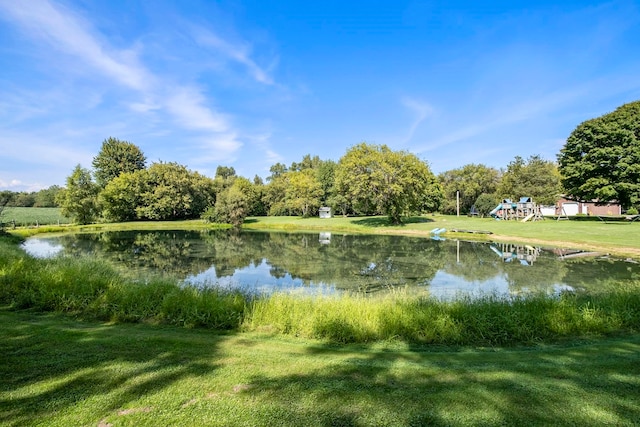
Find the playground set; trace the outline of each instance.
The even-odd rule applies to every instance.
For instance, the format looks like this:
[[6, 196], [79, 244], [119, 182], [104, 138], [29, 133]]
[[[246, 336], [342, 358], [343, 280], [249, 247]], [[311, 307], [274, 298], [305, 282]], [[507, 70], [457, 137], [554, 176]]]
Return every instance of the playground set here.
[[540, 220], [544, 219], [542, 214], [540, 205], [534, 203], [530, 197], [521, 197], [519, 202], [513, 202], [509, 199], [505, 199], [489, 213], [495, 220], [520, 220], [523, 222]]

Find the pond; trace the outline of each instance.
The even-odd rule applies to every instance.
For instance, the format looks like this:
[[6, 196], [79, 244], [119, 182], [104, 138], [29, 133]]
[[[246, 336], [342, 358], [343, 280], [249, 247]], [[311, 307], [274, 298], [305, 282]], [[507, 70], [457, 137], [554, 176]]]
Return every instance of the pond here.
[[614, 282], [640, 278], [640, 264], [610, 257], [592, 256], [576, 251], [499, 243], [487, 243], [376, 235], [348, 235], [329, 233], [238, 232], [219, 230], [215, 231], [128, 231], [62, 235], [30, 238], [23, 244], [26, 252], [39, 257], [66, 256], [87, 256], [112, 264], [127, 276], [143, 281], [150, 277], [160, 275], [197, 286], [239, 287], [258, 292], [281, 290], [304, 293], [379, 292], [399, 289], [444, 299], [456, 298], [461, 295], [477, 296], [487, 294], [503, 296], [542, 292], [552, 294], [567, 290], [578, 291], [600, 287]]

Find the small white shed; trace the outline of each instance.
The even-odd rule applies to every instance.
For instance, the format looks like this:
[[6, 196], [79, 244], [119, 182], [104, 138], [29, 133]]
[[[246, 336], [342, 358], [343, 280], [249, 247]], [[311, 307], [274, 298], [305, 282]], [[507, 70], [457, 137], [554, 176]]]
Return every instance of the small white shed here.
[[331, 208], [329, 207], [320, 207], [319, 212], [319, 217], [322, 218], [331, 218]]

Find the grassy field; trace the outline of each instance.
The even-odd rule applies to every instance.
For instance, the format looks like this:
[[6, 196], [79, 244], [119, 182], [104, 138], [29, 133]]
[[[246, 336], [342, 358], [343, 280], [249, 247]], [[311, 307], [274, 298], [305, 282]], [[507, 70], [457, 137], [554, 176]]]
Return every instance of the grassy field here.
[[2, 213], [2, 217], [0, 220], [5, 223], [7, 228], [11, 230], [14, 220], [16, 227], [30, 227], [38, 225], [67, 224], [71, 223], [69, 219], [61, 215], [59, 208], [37, 208], [15, 207], [6, 207]]
[[155, 326], [81, 322], [58, 316], [0, 310], [0, 426], [60, 426], [81, 425], [106, 426], [196, 426], [417, 426], [430, 425], [467, 426], [471, 425], [584, 426], [606, 425], [633, 426], [640, 422], [640, 335], [550, 346], [500, 349], [466, 348], [425, 348], [393, 343], [335, 346], [324, 342], [255, 334], [216, 333]]

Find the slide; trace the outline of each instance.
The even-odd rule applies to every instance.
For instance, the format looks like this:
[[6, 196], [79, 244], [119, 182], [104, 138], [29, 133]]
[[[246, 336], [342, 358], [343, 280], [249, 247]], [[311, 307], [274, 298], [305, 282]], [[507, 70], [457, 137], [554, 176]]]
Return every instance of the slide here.
[[500, 218], [497, 217], [497, 212], [502, 209], [502, 204], [500, 203], [500, 204], [490, 212], [490, 216], [491, 216], [495, 219], [499, 220]]
[[532, 219], [532, 218], [536, 215], [532, 213], [532, 214], [527, 215], [521, 222], [526, 222]]

